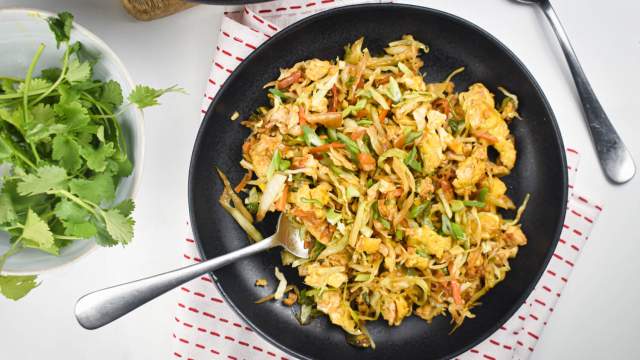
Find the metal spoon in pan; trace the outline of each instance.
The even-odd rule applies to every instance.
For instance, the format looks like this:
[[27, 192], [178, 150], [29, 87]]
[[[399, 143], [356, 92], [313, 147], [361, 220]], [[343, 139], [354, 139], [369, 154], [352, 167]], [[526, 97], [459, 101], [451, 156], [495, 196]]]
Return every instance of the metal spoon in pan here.
[[304, 246], [304, 242], [300, 228], [291, 223], [286, 216], [281, 215], [278, 221], [276, 233], [271, 236], [251, 245], [224, 255], [190, 266], [96, 291], [83, 296], [76, 302], [75, 314], [80, 325], [87, 329], [95, 329], [103, 326], [115, 320], [155, 298], [193, 279], [240, 259], [269, 249], [280, 245], [299, 258], [308, 258], [308, 250]]
[[589, 83], [574, 52], [564, 29], [549, 0], [513, 0], [520, 3], [539, 6], [549, 21], [559, 41], [573, 77], [582, 103], [586, 122], [602, 168], [607, 178], [615, 184], [622, 184], [632, 179], [635, 173], [635, 165], [631, 155], [600, 104]]

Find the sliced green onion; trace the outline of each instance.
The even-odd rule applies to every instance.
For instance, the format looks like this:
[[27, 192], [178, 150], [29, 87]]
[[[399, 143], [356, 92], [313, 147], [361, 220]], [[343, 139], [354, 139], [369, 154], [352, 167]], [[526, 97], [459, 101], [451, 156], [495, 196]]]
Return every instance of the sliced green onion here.
[[330, 140], [333, 141], [337, 141], [337, 134], [335, 129], [333, 128], [328, 128], [327, 130], [327, 134]]
[[397, 241], [401, 241], [404, 237], [404, 231], [401, 230], [401, 229], [397, 229], [395, 233], [395, 240]]
[[418, 160], [417, 149], [418, 148], [414, 147], [409, 154], [405, 160], [405, 164], [410, 167], [414, 170], [418, 172], [422, 172], [422, 163]]
[[409, 216], [412, 220], [420, 216], [424, 211], [426, 209], [431, 205], [430, 201], [426, 201], [426, 202], [416, 205], [415, 205], [410, 209]]
[[410, 144], [414, 142], [417, 139], [422, 136], [423, 132], [421, 131], [415, 131], [417, 132], [411, 131], [406, 135], [404, 143], [406, 144]]
[[381, 216], [380, 216], [378, 220], [383, 226], [387, 230], [391, 228], [391, 223], [386, 219]]
[[270, 90], [269, 88], [269, 92], [275, 96], [281, 98], [279, 99], [284, 100], [286, 97], [286, 95], [281, 91], [275, 88], [271, 88]]
[[364, 119], [357, 121], [357, 123], [360, 126], [367, 127], [372, 125], [374, 123], [371, 120], [367, 119]]
[[477, 197], [478, 201], [483, 202], [485, 202], [486, 198], [487, 195], [489, 190], [487, 187], [484, 187], [480, 189]]
[[371, 276], [371, 274], [359, 274], [354, 277], [354, 281], [358, 282], [362, 282], [370, 280]]
[[276, 149], [272, 157], [271, 162], [267, 170], [267, 179], [271, 179], [271, 178], [276, 171], [279, 171], [280, 167], [281, 158], [278, 149]]
[[459, 120], [450, 119], [448, 122], [448, 124], [451, 129], [453, 133], [457, 133], [461, 130], [465, 123], [465, 121], [463, 120]]
[[339, 141], [346, 145], [347, 149], [352, 153], [354, 154], [358, 154], [361, 152], [360, 151], [356, 142], [355, 142], [347, 136], [341, 133], [337, 133], [337, 137]]
[[402, 94], [398, 84], [394, 77], [389, 77], [389, 83], [387, 87], [387, 94], [391, 100], [395, 103], [399, 102], [402, 98]]
[[465, 234], [464, 231], [460, 225], [454, 222], [450, 222], [450, 224], [451, 234], [458, 240], [462, 240], [465, 238]]
[[452, 230], [451, 229], [451, 223], [449, 217], [443, 214], [441, 218], [442, 220], [442, 232], [446, 235], [450, 235]]
[[285, 159], [281, 159], [280, 162], [279, 166], [279, 170], [282, 171], [286, 170], [290, 167], [291, 163], [291, 161]]
[[340, 213], [337, 213], [333, 210], [335, 209], [329, 209], [326, 214], [326, 218], [328, 222], [332, 225], [336, 225], [341, 219], [342, 217]]
[[453, 212], [458, 212], [464, 210], [466, 204], [467, 203], [459, 200], [452, 200], [450, 203], [450, 207]]
[[465, 206], [482, 208], [485, 207], [486, 203], [482, 201], [470, 200], [465, 200], [467, 201], [463, 201], [463, 203]]
[[318, 136], [313, 129], [305, 125], [305, 126], [302, 127], [303, 131], [303, 136], [304, 140], [308, 147], [309, 146], [319, 146], [324, 144], [324, 141], [318, 137]]

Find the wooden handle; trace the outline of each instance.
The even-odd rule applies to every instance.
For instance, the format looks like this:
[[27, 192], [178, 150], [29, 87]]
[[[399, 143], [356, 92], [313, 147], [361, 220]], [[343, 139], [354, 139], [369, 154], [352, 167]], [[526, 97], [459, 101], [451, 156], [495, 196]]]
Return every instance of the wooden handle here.
[[148, 21], [171, 15], [178, 12], [197, 5], [197, 4], [180, 0], [122, 0], [123, 7], [136, 19], [144, 21]]

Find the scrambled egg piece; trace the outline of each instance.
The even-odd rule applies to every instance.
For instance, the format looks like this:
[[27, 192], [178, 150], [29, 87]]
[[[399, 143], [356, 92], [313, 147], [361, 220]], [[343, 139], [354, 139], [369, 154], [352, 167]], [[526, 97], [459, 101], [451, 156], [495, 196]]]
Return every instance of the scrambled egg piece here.
[[324, 266], [315, 262], [304, 266], [303, 271], [307, 274], [304, 280], [307, 285], [317, 288], [323, 288], [329, 286], [337, 288], [347, 281], [346, 268], [345, 266]]
[[313, 59], [305, 62], [305, 73], [306, 77], [313, 81], [321, 80], [328, 72], [332, 65], [329, 61], [325, 61], [317, 59]]
[[506, 195], [506, 186], [504, 182], [498, 178], [494, 177], [489, 178], [484, 182], [487, 187], [489, 191], [487, 195], [486, 200], [488, 203], [504, 209], [514, 209], [515, 206], [511, 199]]
[[475, 185], [479, 180], [480, 181], [484, 174], [486, 169], [487, 149], [483, 146], [477, 146], [473, 151], [471, 155], [459, 163], [456, 172], [456, 179], [452, 182], [457, 193], [462, 195], [469, 194], [477, 189]]
[[407, 302], [401, 294], [390, 294], [382, 298], [381, 313], [383, 317], [387, 321], [390, 326], [395, 326], [399, 325], [406, 316], [410, 315], [411, 308], [409, 306]]
[[249, 156], [255, 172], [259, 178], [266, 177], [267, 171], [272, 159], [274, 153], [278, 145], [282, 143], [282, 137], [279, 133], [274, 136], [260, 136], [255, 144], [250, 148]]
[[503, 165], [509, 169], [512, 169], [515, 163], [516, 153], [515, 147], [510, 135], [508, 127], [501, 115], [495, 108], [493, 96], [483, 84], [478, 83], [470, 86], [467, 92], [460, 93], [459, 98], [462, 108], [465, 113], [465, 120], [471, 127], [472, 131], [484, 133], [493, 138], [493, 145], [500, 155], [500, 160]]
[[347, 332], [354, 335], [360, 335], [360, 330], [356, 329], [356, 324], [351, 315], [351, 311], [348, 305], [341, 301], [341, 293], [337, 290], [325, 290], [316, 298], [317, 308], [321, 311], [328, 315], [332, 323], [340, 326]]
[[423, 164], [425, 171], [429, 173], [434, 171], [442, 162], [445, 158], [443, 153], [442, 146], [439, 135], [433, 130], [427, 132], [423, 135], [418, 147], [423, 160]]
[[441, 236], [429, 227], [425, 225], [419, 228], [412, 229], [408, 239], [407, 244], [414, 247], [419, 248], [425, 251], [429, 254], [441, 258], [445, 250], [449, 250], [452, 246], [452, 241], [450, 237]]

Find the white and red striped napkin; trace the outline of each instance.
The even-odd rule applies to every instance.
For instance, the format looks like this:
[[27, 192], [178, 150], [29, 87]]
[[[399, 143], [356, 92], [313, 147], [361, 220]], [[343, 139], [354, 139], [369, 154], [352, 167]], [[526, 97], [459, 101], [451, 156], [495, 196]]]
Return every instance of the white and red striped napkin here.
[[[536, 344], [556, 304], [596, 220], [602, 210], [601, 206], [573, 191], [580, 156], [576, 150], [567, 148], [570, 196], [563, 230], [559, 243], [543, 276], [527, 300], [510, 320], [488, 339], [459, 357], [465, 360], [484, 359], [488, 360], [527, 359], [534, 350]], [[211, 278], [207, 275], [186, 284], [176, 291], [177, 309], [174, 317], [175, 323], [172, 335], [174, 340], [172, 357], [197, 360], [202, 359], [275, 359], [286, 360], [292, 358], [269, 343], [252, 330], [231, 308], [220, 295]], [[220, 87], [238, 64], [258, 46], [279, 30], [303, 17], [328, 8], [363, 2], [347, 0], [277, 1], [235, 8], [225, 14], [221, 26], [211, 71], [201, 108], [203, 115]], [[186, 238], [181, 241], [182, 255], [185, 265], [201, 261], [189, 225]]]

